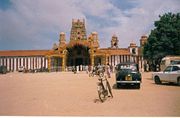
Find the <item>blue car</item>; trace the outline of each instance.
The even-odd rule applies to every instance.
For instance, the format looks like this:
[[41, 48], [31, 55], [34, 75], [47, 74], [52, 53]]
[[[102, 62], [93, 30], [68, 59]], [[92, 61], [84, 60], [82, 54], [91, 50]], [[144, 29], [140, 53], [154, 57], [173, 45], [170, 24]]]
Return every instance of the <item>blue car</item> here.
[[141, 81], [141, 73], [139, 71], [138, 64], [130, 62], [128, 63], [121, 63], [116, 66], [116, 82], [117, 88], [120, 88], [122, 86], [134, 86], [138, 89], [140, 89]]

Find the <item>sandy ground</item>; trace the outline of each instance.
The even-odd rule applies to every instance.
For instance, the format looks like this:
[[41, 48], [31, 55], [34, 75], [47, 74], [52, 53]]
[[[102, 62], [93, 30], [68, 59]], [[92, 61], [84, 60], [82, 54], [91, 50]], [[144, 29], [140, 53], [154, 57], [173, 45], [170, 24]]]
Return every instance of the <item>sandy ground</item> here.
[[109, 79], [110, 84], [111, 84], [114, 97], [113, 99], [109, 98], [103, 103], [98, 100], [97, 89], [97, 77], [90, 77], [84, 72], [76, 74], [69, 72], [54, 72], [52, 73], [37, 73], [33, 74], [29, 73], [9, 73], [4, 75], [0, 75], [0, 115], [3, 116], [41, 116], [180, 116], [180, 87], [172, 84], [155, 85], [151, 77], [151, 73], [143, 73], [143, 78], [142, 85], [140, 90], [136, 89], [130, 89], [126, 88], [122, 89], [117, 89], [115, 83], [115, 76], [113, 75], [111, 79]]

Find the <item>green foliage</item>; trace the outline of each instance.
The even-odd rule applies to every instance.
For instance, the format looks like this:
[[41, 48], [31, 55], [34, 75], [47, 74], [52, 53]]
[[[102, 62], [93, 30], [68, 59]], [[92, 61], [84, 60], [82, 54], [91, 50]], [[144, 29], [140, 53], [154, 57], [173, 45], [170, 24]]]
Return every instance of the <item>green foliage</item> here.
[[175, 14], [169, 13], [167, 13], [162, 16], [158, 16], [160, 17], [160, 20], [159, 21], [155, 21], [154, 26], [155, 24], [155, 29], [151, 31], [151, 32], [148, 38], [148, 41], [144, 47], [143, 54], [145, 59], [149, 60], [151, 62], [155, 62], [155, 64], [159, 64], [161, 59], [167, 55], [180, 55], [180, 13]]

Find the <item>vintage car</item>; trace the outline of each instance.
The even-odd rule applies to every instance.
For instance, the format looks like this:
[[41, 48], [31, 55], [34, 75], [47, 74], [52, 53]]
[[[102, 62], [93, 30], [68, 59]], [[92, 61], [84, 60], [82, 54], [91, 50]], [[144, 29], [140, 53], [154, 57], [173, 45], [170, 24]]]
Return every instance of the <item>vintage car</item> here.
[[161, 84], [163, 82], [177, 83], [180, 87], [180, 64], [175, 64], [177, 65], [171, 65], [167, 66], [165, 70], [160, 72], [155, 72], [152, 74], [152, 78], [153, 78], [155, 83], [157, 84]]
[[134, 63], [130, 63], [132, 62], [128, 63], [121, 63], [116, 66], [116, 82], [117, 88], [119, 88], [124, 85], [132, 85], [139, 89], [140, 89], [141, 79], [141, 75], [139, 71], [138, 64]]

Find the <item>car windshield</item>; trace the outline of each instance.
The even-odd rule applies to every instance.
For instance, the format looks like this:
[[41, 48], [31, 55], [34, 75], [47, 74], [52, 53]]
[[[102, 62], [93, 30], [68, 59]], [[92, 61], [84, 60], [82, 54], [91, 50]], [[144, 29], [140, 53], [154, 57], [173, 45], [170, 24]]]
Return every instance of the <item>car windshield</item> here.
[[166, 72], [170, 72], [172, 67], [173, 66], [169, 66], [163, 71]]
[[172, 66], [174, 64], [180, 64], [180, 60], [172, 60], [171, 62]]
[[118, 65], [118, 70], [129, 71], [137, 71], [137, 67], [136, 64], [124, 64], [122, 65]]

